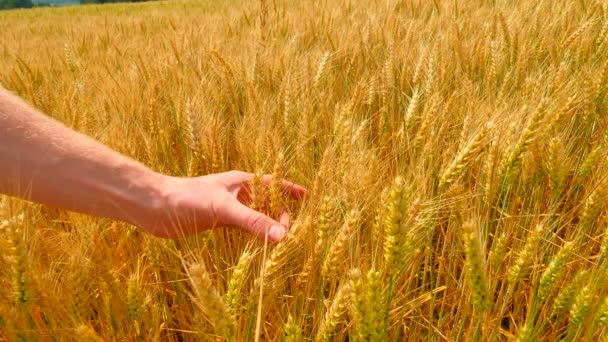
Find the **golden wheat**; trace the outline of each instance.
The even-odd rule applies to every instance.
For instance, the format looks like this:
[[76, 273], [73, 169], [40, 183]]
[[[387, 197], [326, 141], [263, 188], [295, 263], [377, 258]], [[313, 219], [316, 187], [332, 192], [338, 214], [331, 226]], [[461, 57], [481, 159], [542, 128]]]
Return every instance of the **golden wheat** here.
[[[163, 174], [192, 177], [238, 169], [254, 174], [243, 202], [275, 219], [291, 220], [286, 240], [275, 246], [225, 225], [176, 242], [157, 239], [127, 224], [0, 197], [0, 340], [179, 341], [204, 340], [468, 340], [608, 340], [605, 299], [608, 294], [606, 278], [606, 165], [608, 85], [608, 5], [602, 1], [357, 1], [335, 0], [307, 2], [186, 0], [182, 1], [0, 11], [0, 84], [54, 118]], [[287, 178], [310, 189], [303, 204], [286, 199], [278, 178]], [[274, 176], [268, 184], [261, 179], [265, 173]]]

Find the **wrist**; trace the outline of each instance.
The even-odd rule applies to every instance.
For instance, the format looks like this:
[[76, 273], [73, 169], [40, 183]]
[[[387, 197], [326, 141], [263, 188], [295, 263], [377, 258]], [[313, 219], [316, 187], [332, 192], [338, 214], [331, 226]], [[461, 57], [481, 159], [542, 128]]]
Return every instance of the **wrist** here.
[[155, 226], [162, 212], [165, 208], [165, 184], [169, 177], [153, 171], [141, 165], [141, 167], [131, 168], [126, 172], [128, 179], [128, 187], [117, 194], [117, 210], [113, 216], [118, 219], [143, 228], [148, 230]]

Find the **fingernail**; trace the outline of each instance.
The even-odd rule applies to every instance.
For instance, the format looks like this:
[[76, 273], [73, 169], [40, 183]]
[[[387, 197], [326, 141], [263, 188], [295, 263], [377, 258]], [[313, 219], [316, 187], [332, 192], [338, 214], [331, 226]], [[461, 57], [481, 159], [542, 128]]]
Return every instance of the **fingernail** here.
[[285, 228], [281, 226], [277, 225], [275, 225], [270, 228], [269, 233], [268, 233], [270, 238], [275, 241], [279, 241], [282, 240], [285, 234]]

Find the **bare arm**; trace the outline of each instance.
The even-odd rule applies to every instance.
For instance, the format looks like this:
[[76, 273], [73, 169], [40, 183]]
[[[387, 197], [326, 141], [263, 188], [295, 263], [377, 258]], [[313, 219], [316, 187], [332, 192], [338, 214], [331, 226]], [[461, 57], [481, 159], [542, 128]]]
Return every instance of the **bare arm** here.
[[[251, 178], [250, 174], [236, 171], [190, 179], [170, 177], [156, 173], [143, 165], [116, 152], [85, 135], [75, 132], [31, 107], [7, 91], [0, 89], [0, 193], [79, 212], [117, 219], [137, 225], [158, 236], [176, 237], [211, 228], [218, 223], [239, 226], [259, 236], [264, 236], [268, 229], [270, 240], [281, 240], [285, 229], [278, 222], [250, 209], [238, 200], [246, 182]], [[284, 189], [294, 197], [301, 198], [306, 195], [306, 190], [292, 183], [284, 182]]]
[[0, 192], [38, 202], [81, 212], [114, 218], [134, 223], [134, 218], [140, 213], [159, 208], [159, 189], [155, 186], [161, 177], [142, 165], [115, 152], [84, 135], [71, 130], [60, 123], [31, 108], [20, 99], [6, 91], [0, 89], [0, 166]]

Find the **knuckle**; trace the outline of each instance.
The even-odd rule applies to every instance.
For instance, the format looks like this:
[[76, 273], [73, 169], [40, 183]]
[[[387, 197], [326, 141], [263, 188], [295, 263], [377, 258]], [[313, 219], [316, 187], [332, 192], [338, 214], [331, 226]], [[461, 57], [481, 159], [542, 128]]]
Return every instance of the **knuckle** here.
[[257, 213], [253, 213], [251, 214], [250, 214], [247, 220], [247, 226], [254, 230], [259, 231], [260, 231], [264, 228], [265, 218], [261, 215]]
[[230, 176], [238, 176], [242, 173], [240, 171], [234, 170], [230, 170], [232, 171], [228, 171], [227, 174]]
[[250, 175], [249, 173], [237, 170], [231, 170], [226, 173], [229, 177], [233, 178], [246, 180], [246, 179], [250, 177]]

